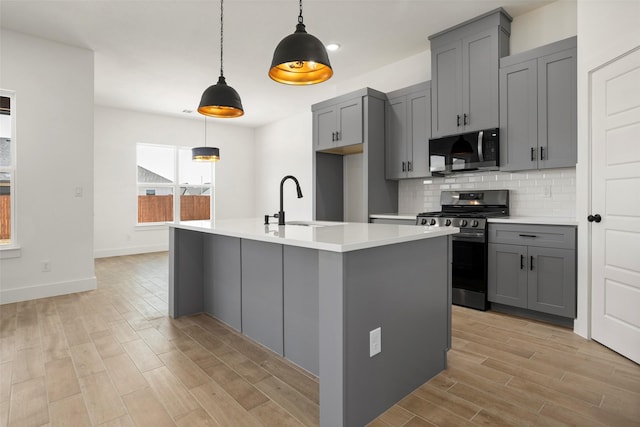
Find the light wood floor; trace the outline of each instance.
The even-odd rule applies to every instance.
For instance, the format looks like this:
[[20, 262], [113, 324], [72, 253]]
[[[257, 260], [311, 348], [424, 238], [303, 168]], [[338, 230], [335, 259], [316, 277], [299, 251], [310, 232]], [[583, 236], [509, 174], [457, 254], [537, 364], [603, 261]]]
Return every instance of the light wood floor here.
[[[234, 426], [318, 426], [318, 380], [203, 314], [175, 320], [167, 317], [167, 253], [98, 259], [96, 265], [99, 289], [95, 291], [0, 306], [0, 426]], [[494, 313], [486, 313], [454, 307], [454, 348], [448, 353], [449, 368], [410, 394], [369, 425], [374, 426], [456, 426], [475, 425], [640, 426], [640, 367], [594, 342], [585, 341], [569, 330]]]

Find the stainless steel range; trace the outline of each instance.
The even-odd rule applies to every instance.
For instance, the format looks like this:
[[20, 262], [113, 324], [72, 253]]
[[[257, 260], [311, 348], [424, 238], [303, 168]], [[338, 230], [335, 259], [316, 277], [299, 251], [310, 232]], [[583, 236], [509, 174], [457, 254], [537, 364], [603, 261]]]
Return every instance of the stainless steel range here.
[[452, 303], [481, 310], [487, 310], [489, 306], [487, 299], [487, 217], [509, 216], [509, 190], [484, 190], [475, 192], [442, 191], [440, 199], [442, 211], [436, 212], [427, 212], [418, 214], [416, 224], [438, 227], [460, 227], [460, 232], [452, 236]]

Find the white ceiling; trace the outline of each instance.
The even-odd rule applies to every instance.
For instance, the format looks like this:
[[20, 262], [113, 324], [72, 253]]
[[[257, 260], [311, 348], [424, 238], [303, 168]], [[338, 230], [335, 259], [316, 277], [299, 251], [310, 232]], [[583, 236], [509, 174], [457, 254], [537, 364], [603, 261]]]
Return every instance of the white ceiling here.
[[[308, 32], [326, 43], [339, 42], [343, 48], [329, 55], [335, 75], [327, 82], [314, 86], [293, 87], [273, 82], [267, 74], [274, 48], [282, 38], [294, 31], [298, 13], [298, 0], [227, 0], [224, 5], [224, 73], [228, 84], [239, 91], [246, 115], [229, 122], [238, 125], [255, 127], [308, 110], [311, 104], [332, 97], [336, 83], [429, 49], [427, 36], [501, 6], [514, 17], [547, 4], [551, 0], [304, 0], [303, 5], [304, 22]], [[156, 0], [148, 1], [106, 0], [102, 1], [88, 0], [62, 1], [0, 0], [1, 27], [88, 49], [95, 51], [95, 102], [99, 105], [194, 118], [203, 117], [196, 113], [189, 115], [181, 112], [186, 109], [196, 110], [204, 88], [216, 83], [219, 73], [220, 4], [218, 0]]]

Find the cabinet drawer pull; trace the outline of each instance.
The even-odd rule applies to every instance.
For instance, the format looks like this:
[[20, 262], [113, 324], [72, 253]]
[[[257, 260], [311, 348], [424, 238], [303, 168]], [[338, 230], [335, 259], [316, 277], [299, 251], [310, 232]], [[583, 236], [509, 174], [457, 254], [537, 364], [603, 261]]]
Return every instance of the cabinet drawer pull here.
[[533, 265], [533, 261], [534, 257], [532, 256], [530, 256], [530, 269], [532, 272], [534, 267]]
[[521, 270], [524, 269], [524, 255], [521, 254], [520, 257], [520, 268]]
[[535, 161], [536, 159], [536, 149], [533, 147], [531, 147], [531, 161]]
[[456, 121], [457, 125], [458, 128], [460, 125], [460, 116], [459, 114], [455, 117], [457, 117]]
[[519, 234], [520, 237], [524, 237], [535, 238], [537, 237], [537, 235], [525, 234]]

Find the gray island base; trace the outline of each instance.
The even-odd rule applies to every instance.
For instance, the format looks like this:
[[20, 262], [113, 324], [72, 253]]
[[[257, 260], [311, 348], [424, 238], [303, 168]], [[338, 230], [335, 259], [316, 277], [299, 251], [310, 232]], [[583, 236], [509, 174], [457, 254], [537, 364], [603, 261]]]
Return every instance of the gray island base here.
[[[446, 367], [446, 352], [450, 345], [450, 247], [448, 235], [457, 231], [442, 232], [423, 227], [380, 224], [340, 224], [306, 228], [294, 225], [260, 227], [255, 220], [224, 222], [184, 222], [170, 226], [170, 257], [169, 314], [173, 317], [202, 313], [215, 317], [238, 331], [319, 377], [320, 391], [320, 423], [322, 427], [363, 426]], [[370, 356], [370, 332], [381, 327], [380, 353]]]

